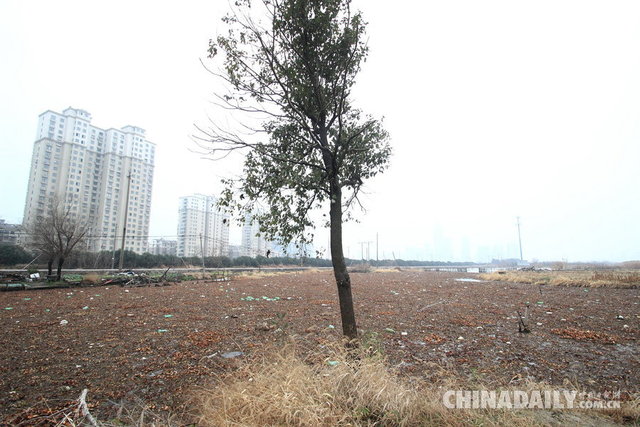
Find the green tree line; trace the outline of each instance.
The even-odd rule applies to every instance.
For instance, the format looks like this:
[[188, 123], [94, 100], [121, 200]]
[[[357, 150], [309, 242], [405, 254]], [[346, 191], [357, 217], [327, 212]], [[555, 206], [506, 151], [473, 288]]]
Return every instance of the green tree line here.
[[[206, 268], [255, 267], [284, 266], [332, 267], [331, 260], [318, 258], [269, 257], [261, 256], [252, 257], [244, 256], [233, 258], [224, 256], [205, 257], [204, 264]], [[124, 250], [124, 267], [128, 269], [142, 268], [191, 267], [202, 267], [202, 257], [178, 257], [174, 255], [155, 255], [150, 253], [138, 254], [132, 251]], [[71, 255], [65, 262], [65, 268], [106, 269], [110, 269], [114, 264], [117, 269], [120, 251], [113, 252], [109, 251], [93, 252], [78, 252]], [[36, 255], [19, 246], [13, 245], [0, 245], [0, 266], [7, 267], [23, 267], [34, 259]], [[451, 266], [463, 264], [468, 265], [475, 263], [458, 263], [441, 261], [393, 260], [372, 260], [346, 259], [348, 266], [365, 262], [375, 267]], [[45, 268], [47, 260], [38, 258], [32, 266]]]

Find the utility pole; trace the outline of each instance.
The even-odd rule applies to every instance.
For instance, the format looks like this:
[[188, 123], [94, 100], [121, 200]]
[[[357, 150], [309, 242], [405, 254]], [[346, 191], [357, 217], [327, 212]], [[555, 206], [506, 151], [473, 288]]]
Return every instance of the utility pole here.
[[117, 244], [117, 232], [115, 235], [114, 233], [113, 244], [112, 256], [111, 261], [112, 261], [111, 266], [112, 271], [115, 267], [115, 255]]
[[203, 237], [201, 232], [200, 234], [200, 238], [202, 257], [202, 265], [203, 273], [205, 270], [205, 254], [204, 250]]
[[518, 235], [519, 243], [520, 259], [521, 261], [523, 260], [522, 249], [521, 235], [520, 224], [520, 218], [518, 215], [517, 220]]
[[370, 259], [370, 244], [373, 242], [369, 241], [362, 241], [364, 242], [359, 242], [361, 245], [361, 257], [363, 262], [365, 260], [364, 253], [365, 255], [364, 248], [364, 244], [367, 244], [367, 250], [366, 252], [367, 256], [367, 260]]
[[379, 259], [379, 235], [377, 231], [376, 236], [376, 260], [378, 263]]
[[126, 232], [126, 226], [128, 218], [129, 200], [130, 196], [131, 178], [131, 171], [130, 169], [127, 178], [128, 182], [127, 187], [126, 199], [125, 208], [125, 212], [123, 224], [123, 233], [122, 235], [121, 246], [119, 264], [119, 269], [121, 272], [123, 268], [124, 256], [124, 251]]

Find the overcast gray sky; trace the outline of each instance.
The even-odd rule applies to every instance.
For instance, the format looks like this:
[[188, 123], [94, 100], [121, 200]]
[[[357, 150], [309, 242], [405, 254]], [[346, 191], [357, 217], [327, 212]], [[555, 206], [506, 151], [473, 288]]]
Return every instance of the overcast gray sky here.
[[[380, 240], [380, 256], [419, 259], [467, 259], [482, 261], [495, 257], [518, 257], [516, 217], [521, 216], [523, 249], [525, 259], [584, 261], [640, 259], [640, 1], [373, 1], [355, 0], [368, 23], [370, 53], [354, 93], [354, 103], [365, 111], [384, 118], [395, 151], [389, 171], [368, 184], [363, 202], [368, 212], [356, 214], [362, 222], [345, 227], [345, 251], [353, 258], [361, 256], [361, 242]], [[38, 114], [48, 109], [60, 111], [69, 106], [89, 110], [96, 126], [119, 127], [130, 124], [142, 127], [158, 148], [151, 217], [151, 235], [176, 237], [177, 197], [195, 192], [218, 193], [220, 177], [239, 172], [237, 162], [211, 162], [190, 151], [195, 123], [204, 123], [214, 111], [209, 103], [217, 84], [201, 65], [209, 39], [217, 34], [221, 17], [227, 7], [227, 1], [111, 1], [107, 2], [4, 0], [0, 2], [0, 183], [0, 217], [10, 222], [21, 222]], [[316, 245], [327, 246], [326, 233], [321, 233]], [[374, 242], [369, 253], [375, 258]]]

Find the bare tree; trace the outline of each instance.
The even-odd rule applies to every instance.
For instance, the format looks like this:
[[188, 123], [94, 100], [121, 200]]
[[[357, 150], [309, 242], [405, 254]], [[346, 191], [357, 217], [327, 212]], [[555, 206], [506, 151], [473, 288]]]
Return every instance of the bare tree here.
[[53, 263], [57, 260], [57, 266], [56, 279], [61, 281], [61, 275], [62, 267], [66, 258], [70, 255], [79, 243], [84, 241], [89, 228], [87, 223], [79, 220], [76, 217], [71, 211], [71, 205], [62, 203], [56, 198], [54, 198], [49, 209], [44, 216], [37, 218], [35, 222], [31, 227], [32, 242], [30, 246], [42, 254], [47, 259], [48, 271], [48, 275], [52, 274]]

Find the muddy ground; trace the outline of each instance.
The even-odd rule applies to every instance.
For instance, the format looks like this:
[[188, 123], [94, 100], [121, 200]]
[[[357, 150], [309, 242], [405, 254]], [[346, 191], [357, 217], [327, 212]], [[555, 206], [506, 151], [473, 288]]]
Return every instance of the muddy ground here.
[[[108, 419], [122, 403], [145, 401], [157, 410], [183, 412], [196, 387], [212, 383], [220, 373], [227, 371], [271, 342], [281, 341], [283, 333], [300, 335], [311, 345], [341, 334], [335, 283], [330, 272], [301, 272], [263, 277], [247, 277], [228, 282], [185, 282], [163, 287], [128, 288], [116, 286], [0, 293], [0, 320], [3, 328], [0, 342], [0, 418], [10, 422], [12, 416], [44, 402], [51, 406], [77, 398], [86, 387], [94, 411]], [[459, 281], [473, 274], [405, 271], [351, 274], [359, 329], [377, 335], [390, 362], [406, 374], [429, 377], [430, 363], [436, 363], [464, 378], [472, 377], [492, 386], [515, 384], [528, 379], [559, 385], [566, 381], [589, 390], [637, 393], [640, 389], [640, 290], [540, 286], [491, 282]], [[519, 334], [517, 310], [523, 313], [526, 303], [530, 303], [530, 334]], [[228, 352], [244, 352], [236, 358], [223, 358]]]

